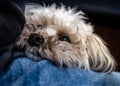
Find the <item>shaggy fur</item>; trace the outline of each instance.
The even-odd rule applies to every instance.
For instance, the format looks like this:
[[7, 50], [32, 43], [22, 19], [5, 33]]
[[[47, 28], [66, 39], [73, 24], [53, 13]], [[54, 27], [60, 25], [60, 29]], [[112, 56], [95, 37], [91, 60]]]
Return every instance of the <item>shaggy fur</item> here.
[[[106, 72], [110, 72], [114, 69], [115, 65], [115, 62], [107, 47], [105, 46], [105, 42], [97, 35], [94, 33], [93, 32], [93, 26], [89, 24], [86, 24], [84, 20], [86, 18], [82, 15], [84, 15], [84, 13], [80, 11], [79, 12], [75, 12], [75, 10], [68, 7], [67, 9], [63, 6], [57, 8], [55, 5], [47, 6], [42, 6], [38, 5], [34, 4], [36, 5], [27, 5], [26, 8], [25, 12], [26, 20], [27, 20], [23, 30], [17, 43], [17, 47], [20, 49], [24, 49], [24, 52], [27, 56], [29, 58], [36, 61], [40, 61], [42, 59], [48, 59], [52, 61], [60, 66], [62, 66], [64, 65], [70, 68], [71, 67], [80, 67], [89, 70], [89, 69], [97, 71]], [[31, 46], [28, 42], [28, 40], [31, 34], [33, 34], [33, 33], [37, 34], [41, 37], [42, 36], [44, 40], [44, 43], [39, 46]], [[59, 39], [62, 38], [62, 40]], [[67, 36], [67, 40], [66, 38]]]

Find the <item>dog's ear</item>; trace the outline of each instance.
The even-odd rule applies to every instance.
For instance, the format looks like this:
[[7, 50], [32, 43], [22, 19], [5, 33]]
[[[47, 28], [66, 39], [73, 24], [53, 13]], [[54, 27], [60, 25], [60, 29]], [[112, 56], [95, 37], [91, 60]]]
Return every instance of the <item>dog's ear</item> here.
[[87, 43], [86, 48], [86, 50], [88, 54], [89, 58], [90, 65], [91, 69], [98, 71], [107, 72], [111, 72], [115, 67], [115, 62], [113, 58], [113, 57], [108, 49], [105, 44], [107, 44], [96, 34], [92, 33], [89, 37], [87, 37], [86, 45]]

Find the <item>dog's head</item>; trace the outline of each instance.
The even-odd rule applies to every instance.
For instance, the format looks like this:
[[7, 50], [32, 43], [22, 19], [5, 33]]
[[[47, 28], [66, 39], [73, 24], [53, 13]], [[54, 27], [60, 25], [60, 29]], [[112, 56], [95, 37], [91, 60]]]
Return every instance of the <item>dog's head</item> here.
[[92, 25], [88, 24], [85, 23], [84, 19], [83, 12], [76, 12], [74, 11], [76, 10], [68, 8], [67, 10], [64, 6], [62, 6], [58, 8], [54, 5], [46, 7], [47, 6], [31, 5], [27, 5], [26, 8], [25, 14], [26, 18], [26, 23], [23, 30], [17, 43], [17, 47], [21, 49], [25, 49], [24, 51], [27, 56], [32, 59], [38, 61], [42, 59], [48, 59], [52, 61], [61, 66], [64, 65], [68, 67], [78, 66], [86, 69], [90, 69], [98, 71], [109, 72], [113, 70], [114, 69], [114, 65], [115, 63], [112, 56], [109, 51], [105, 45], [104, 41], [97, 35], [93, 33], [93, 29]]

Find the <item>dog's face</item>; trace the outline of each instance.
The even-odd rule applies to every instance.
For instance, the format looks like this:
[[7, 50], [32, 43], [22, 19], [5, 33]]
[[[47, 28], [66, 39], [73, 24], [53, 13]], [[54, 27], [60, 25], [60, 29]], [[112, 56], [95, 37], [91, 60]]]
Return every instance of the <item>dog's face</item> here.
[[61, 66], [66, 65], [64, 66], [71, 67], [81, 67], [87, 69], [92, 69], [98, 71], [109, 72], [113, 70], [114, 68], [114, 61], [109, 51], [100, 37], [93, 33], [93, 28], [90, 24], [86, 24], [84, 20], [83, 13], [81, 12], [74, 12], [74, 9], [65, 9], [63, 5], [59, 8], [55, 8], [57, 7], [54, 5], [48, 7], [44, 7], [37, 5], [28, 5], [25, 12], [26, 18], [26, 23], [23, 30], [17, 43], [17, 47], [21, 49], [24, 49], [24, 53], [28, 56], [27, 57], [33, 59], [31, 60], [39, 61], [42, 59], [48, 59]]

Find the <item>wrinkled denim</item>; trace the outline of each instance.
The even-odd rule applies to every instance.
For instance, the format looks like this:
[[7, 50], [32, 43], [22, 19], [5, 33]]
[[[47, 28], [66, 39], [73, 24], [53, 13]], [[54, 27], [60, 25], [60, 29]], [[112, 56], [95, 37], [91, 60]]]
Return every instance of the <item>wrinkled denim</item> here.
[[89, 71], [77, 68], [73, 68], [69, 69], [64, 67], [59, 67], [55, 66], [52, 62], [47, 60], [43, 60], [39, 62], [35, 62], [23, 57], [21, 58], [19, 58], [13, 61], [6, 70], [0, 72], [0, 86], [120, 86], [120, 73], [116, 72], [113, 72], [109, 74], [93, 72], [94, 71]]

